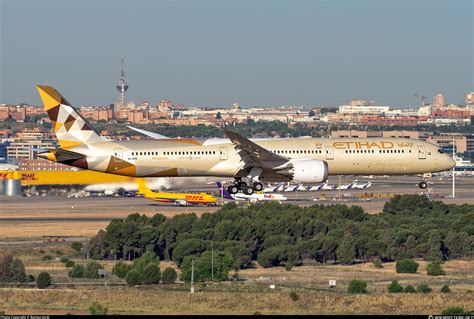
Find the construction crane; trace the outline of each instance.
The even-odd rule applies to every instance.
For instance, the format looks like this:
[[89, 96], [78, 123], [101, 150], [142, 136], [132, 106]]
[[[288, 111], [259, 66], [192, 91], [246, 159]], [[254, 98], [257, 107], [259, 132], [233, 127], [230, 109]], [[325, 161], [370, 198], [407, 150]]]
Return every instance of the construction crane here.
[[427, 96], [416, 94], [412, 95], [419, 98], [420, 98], [422, 102], [421, 106], [425, 106], [425, 102], [424, 102], [427, 97]]

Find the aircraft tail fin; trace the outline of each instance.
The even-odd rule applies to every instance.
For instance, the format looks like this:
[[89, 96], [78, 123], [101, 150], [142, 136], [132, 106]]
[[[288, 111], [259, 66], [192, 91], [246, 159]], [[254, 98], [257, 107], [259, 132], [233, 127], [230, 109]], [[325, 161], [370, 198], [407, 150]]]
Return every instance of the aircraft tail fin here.
[[50, 119], [55, 134], [62, 149], [69, 149], [80, 145], [102, 141], [104, 140], [80, 114], [57, 90], [49, 86], [38, 85], [37, 89]]
[[229, 192], [228, 192], [226, 187], [224, 187], [220, 181], [218, 181], [216, 182], [219, 192], [220, 196], [222, 194], [223, 197], [227, 199], [233, 199], [233, 198]]
[[138, 187], [138, 193], [144, 195], [145, 197], [148, 196], [151, 191], [147, 184], [145, 180], [141, 178], [136, 178], [135, 181], [137, 183]]

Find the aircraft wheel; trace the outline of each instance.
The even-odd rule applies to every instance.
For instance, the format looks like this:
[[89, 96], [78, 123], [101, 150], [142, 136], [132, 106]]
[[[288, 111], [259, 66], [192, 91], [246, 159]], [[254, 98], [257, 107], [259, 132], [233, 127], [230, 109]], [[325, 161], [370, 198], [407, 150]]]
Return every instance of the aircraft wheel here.
[[252, 187], [248, 187], [244, 189], [243, 192], [245, 195], [252, 195], [254, 193], [254, 189]]
[[228, 186], [227, 190], [230, 194], [234, 194], [238, 193], [239, 189], [236, 185], [232, 185]]
[[240, 190], [245, 191], [246, 188], [248, 188], [247, 184], [244, 182], [241, 181], [237, 183], [237, 188]]
[[253, 187], [254, 191], [262, 191], [263, 189], [263, 184], [259, 182], [257, 182], [253, 184]]
[[427, 184], [425, 181], [423, 181], [418, 184], [419, 188], [423, 189], [427, 188], [428, 185]]

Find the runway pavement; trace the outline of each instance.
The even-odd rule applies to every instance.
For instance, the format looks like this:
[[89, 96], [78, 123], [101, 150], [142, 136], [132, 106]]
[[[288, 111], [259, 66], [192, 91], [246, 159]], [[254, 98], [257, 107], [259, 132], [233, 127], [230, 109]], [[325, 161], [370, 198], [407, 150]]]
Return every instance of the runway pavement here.
[[[33, 231], [37, 236], [52, 235], [90, 235], [105, 227], [112, 218], [124, 218], [132, 213], [145, 214], [149, 216], [159, 213], [169, 217], [179, 214], [188, 213], [195, 213], [199, 216], [204, 213], [216, 211], [219, 207], [188, 206], [184, 207], [155, 202], [142, 197], [125, 198], [121, 197], [102, 197], [72, 198], [52, 196], [38, 197], [9, 197], [1, 196], [0, 201], [0, 237], [29, 237]], [[416, 177], [397, 177], [385, 178], [379, 177], [372, 180], [372, 188], [361, 190], [334, 190], [318, 192], [282, 192], [289, 199], [286, 203], [304, 206], [319, 204], [335, 204], [358, 205], [364, 208], [368, 213], [378, 213], [382, 211], [384, 205], [388, 198], [373, 198], [369, 201], [360, 199], [361, 194], [367, 197], [393, 196], [395, 194], [415, 194], [428, 193], [428, 190], [421, 190], [416, 185], [420, 179]], [[452, 183], [450, 179], [441, 180], [433, 178], [434, 184], [430, 193], [433, 198], [448, 203], [460, 204], [465, 203], [474, 204], [474, 178], [464, 178], [459, 179], [456, 184], [456, 198], [450, 198], [452, 190]], [[219, 196], [216, 188], [211, 184], [185, 191], [203, 191], [212, 192]], [[331, 178], [328, 183], [333, 185], [338, 183], [338, 179]], [[349, 183], [353, 179], [349, 177], [345, 177], [341, 183]], [[369, 179], [359, 178], [359, 184]], [[315, 197], [319, 201], [312, 201]]]

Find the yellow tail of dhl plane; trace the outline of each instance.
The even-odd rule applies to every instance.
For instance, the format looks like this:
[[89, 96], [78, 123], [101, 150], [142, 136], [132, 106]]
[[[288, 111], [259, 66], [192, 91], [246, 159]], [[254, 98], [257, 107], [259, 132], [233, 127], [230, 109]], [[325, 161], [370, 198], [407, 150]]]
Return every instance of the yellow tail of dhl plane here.
[[147, 185], [146, 180], [138, 178], [134, 180], [138, 186], [138, 193], [145, 196], [143, 197], [162, 202], [173, 202], [179, 205], [185, 206], [189, 204], [194, 205], [199, 204], [203, 205], [216, 204], [217, 198], [211, 195], [204, 193], [195, 194], [193, 193], [177, 193], [157, 192], [153, 192]]

